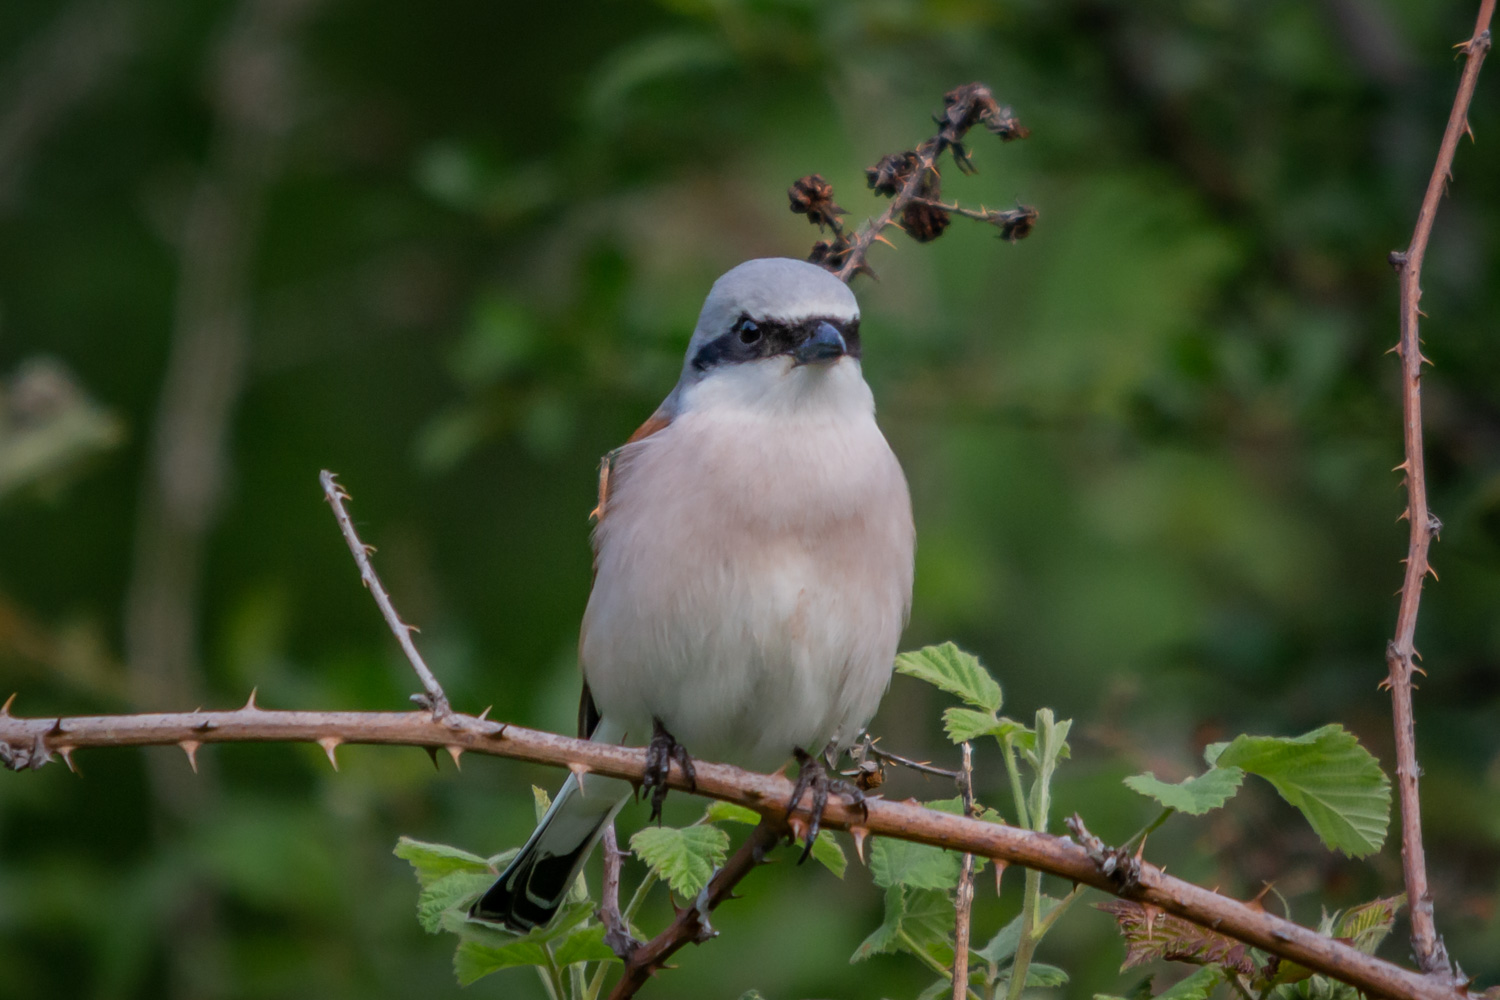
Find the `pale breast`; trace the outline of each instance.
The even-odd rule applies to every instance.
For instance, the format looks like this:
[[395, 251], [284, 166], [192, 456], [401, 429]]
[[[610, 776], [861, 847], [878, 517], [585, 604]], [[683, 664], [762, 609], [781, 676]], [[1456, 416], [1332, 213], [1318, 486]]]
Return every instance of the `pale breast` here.
[[785, 426], [756, 426], [741, 413], [686, 413], [655, 435], [627, 446], [616, 460], [608, 512], [596, 532], [597, 574], [583, 626], [580, 659], [599, 710], [623, 723], [633, 743], [649, 738], [651, 718], [659, 718], [693, 754], [760, 767], [776, 766], [797, 746], [815, 750], [834, 737], [847, 740], [872, 715], [885, 688], [910, 601], [913, 535], [908, 489], [899, 466], [870, 414], [776, 416]]

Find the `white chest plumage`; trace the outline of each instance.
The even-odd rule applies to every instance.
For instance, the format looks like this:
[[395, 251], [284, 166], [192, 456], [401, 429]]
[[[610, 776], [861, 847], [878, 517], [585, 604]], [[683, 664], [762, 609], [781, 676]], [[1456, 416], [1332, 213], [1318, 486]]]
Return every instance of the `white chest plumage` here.
[[831, 740], [848, 741], [872, 715], [886, 687], [910, 601], [914, 538], [908, 490], [899, 465], [875, 423], [872, 401], [856, 358], [846, 358], [833, 365], [792, 368], [788, 358], [742, 366], [696, 384], [682, 396], [669, 426], [622, 449], [615, 460], [607, 509], [595, 531], [596, 579], [583, 622], [580, 653], [585, 677], [599, 711], [635, 743], [648, 739], [654, 717], [696, 756], [761, 768], [778, 766], [798, 746], [816, 752]]

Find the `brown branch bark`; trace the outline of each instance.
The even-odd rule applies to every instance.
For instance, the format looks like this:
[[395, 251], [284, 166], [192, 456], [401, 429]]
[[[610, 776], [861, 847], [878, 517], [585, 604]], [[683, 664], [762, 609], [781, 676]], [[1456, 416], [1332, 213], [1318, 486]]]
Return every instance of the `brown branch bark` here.
[[[599, 774], [638, 782], [644, 773], [644, 750], [599, 744], [460, 714], [441, 722], [425, 711], [391, 713], [266, 711], [251, 702], [234, 711], [82, 717], [19, 718], [0, 708], [0, 761], [13, 769], [38, 768], [55, 754], [72, 762], [72, 753], [81, 748], [177, 744], [191, 755], [203, 744], [235, 742], [308, 742], [320, 744], [331, 758], [336, 747], [346, 743], [400, 745], [447, 749], [456, 757], [465, 750], [558, 766], [579, 766]], [[867, 799], [868, 815], [834, 797], [825, 811], [823, 827], [919, 842], [1034, 869], [1152, 905], [1355, 986], [1370, 995], [1398, 1000], [1460, 1000], [1466, 993], [1453, 983], [1397, 966], [1267, 912], [1168, 875], [1145, 862], [1127, 885], [1104, 873], [1086, 849], [1071, 839], [929, 810], [917, 803]], [[696, 793], [755, 809], [772, 824], [785, 823], [792, 782], [784, 776], [756, 774], [722, 764], [696, 763]], [[670, 786], [688, 791], [680, 771], [673, 769]]]
[[1448, 180], [1460, 136], [1469, 131], [1467, 116], [1482, 65], [1491, 43], [1489, 28], [1496, 0], [1482, 0], [1473, 34], [1461, 47], [1466, 63], [1409, 246], [1391, 255], [1400, 285], [1400, 341], [1396, 349], [1401, 359], [1404, 430], [1404, 468], [1408, 495], [1409, 544], [1395, 634], [1387, 648], [1388, 675], [1383, 685], [1391, 689], [1397, 758], [1397, 782], [1401, 806], [1403, 871], [1410, 906], [1413, 948], [1420, 967], [1427, 973], [1452, 979], [1454, 975], [1446, 949], [1436, 932], [1422, 836], [1412, 697], [1415, 650], [1414, 639], [1423, 583], [1431, 568], [1428, 558], [1430, 545], [1441, 529], [1441, 523], [1429, 510], [1426, 493], [1420, 383], [1423, 362], [1419, 333], [1421, 269], [1438, 207]]
[[424, 688], [424, 694], [411, 696], [413, 701], [430, 710], [437, 719], [442, 720], [452, 715], [452, 710], [443, 688], [426, 664], [410, 635], [416, 628], [402, 621], [389, 596], [374, 570], [369, 557], [375, 548], [360, 541], [343, 501], [353, 499], [337, 481], [334, 473], [324, 469], [320, 474], [320, 481], [327, 501], [333, 509], [338, 525], [356, 563], [362, 580]]
[[[954, 960], [952, 972], [953, 1000], [964, 1000], [968, 996], [970, 928], [974, 890], [974, 855], [966, 852], [961, 859], [960, 877], [955, 896], [956, 902]], [[962, 776], [959, 783], [964, 816], [974, 816], [972, 744], [964, 741], [961, 745], [962, 759]]]

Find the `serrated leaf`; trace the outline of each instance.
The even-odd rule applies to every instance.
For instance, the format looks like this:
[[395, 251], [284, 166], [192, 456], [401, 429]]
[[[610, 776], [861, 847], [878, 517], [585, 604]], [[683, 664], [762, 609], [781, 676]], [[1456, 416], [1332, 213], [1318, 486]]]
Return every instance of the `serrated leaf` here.
[[561, 941], [557, 946], [554, 953], [554, 960], [558, 966], [563, 967], [581, 962], [602, 961], [620, 961], [617, 955], [604, 941], [607, 929], [600, 923], [577, 931]]
[[1161, 781], [1151, 772], [1124, 778], [1124, 784], [1141, 795], [1154, 799], [1165, 807], [1192, 815], [1201, 815], [1222, 806], [1236, 794], [1245, 773], [1238, 767], [1213, 768], [1205, 773], [1174, 784]]
[[1366, 954], [1373, 954], [1392, 928], [1396, 917], [1407, 901], [1404, 893], [1391, 897], [1378, 899], [1351, 908], [1340, 916], [1333, 929], [1333, 937], [1346, 939], [1358, 950]]
[[[1019, 945], [1024, 914], [1019, 914], [997, 932], [985, 946], [974, 953], [987, 961], [999, 965], [1009, 962], [1014, 956]], [[1044, 919], [1060, 904], [1061, 900], [1042, 893], [1038, 899], [1038, 919]]]
[[856, 949], [850, 960], [851, 964], [864, 960], [875, 954], [890, 953], [895, 951], [904, 909], [904, 891], [900, 885], [892, 885], [886, 890], [883, 922]]
[[862, 942], [851, 957], [851, 963], [859, 962], [875, 954], [897, 951], [911, 951], [913, 944], [946, 965], [952, 959], [950, 938], [955, 917], [954, 903], [945, 891], [910, 890], [900, 885], [892, 885], [886, 892], [884, 918], [881, 925]]
[[748, 808], [729, 802], [714, 800], [706, 809], [704, 818], [707, 823], [728, 822], [733, 822], [756, 826], [761, 820], [760, 814]]
[[990, 734], [993, 729], [999, 725], [999, 720], [993, 713], [962, 707], [948, 707], [942, 714], [945, 733], [954, 745], [974, 740]]
[[878, 837], [871, 846], [869, 867], [874, 881], [884, 889], [900, 884], [917, 889], [950, 890], [957, 885], [960, 868], [960, 856], [935, 847], [887, 837]]
[[404, 836], [399, 838], [393, 853], [412, 865], [420, 885], [426, 886], [452, 873], [461, 871], [494, 873], [487, 859], [448, 845], [418, 841]]
[[1246, 975], [1255, 974], [1255, 964], [1247, 945], [1227, 936], [1198, 926], [1164, 911], [1157, 906], [1121, 899], [1096, 904], [1097, 908], [1114, 916], [1127, 948], [1123, 970], [1157, 959], [1227, 967]]
[[1295, 738], [1239, 736], [1217, 756], [1219, 767], [1235, 766], [1270, 781], [1283, 798], [1301, 811], [1325, 845], [1357, 858], [1379, 851], [1386, 837], [1391, 807], [1390, 781], [1374, 757], [1341, 725], [1332, 724]]
[[715, 826], [698, 825], [684, 828], [650, 827], [638, 831], [630, 840], [631, 850], [677, 893], [688, 898], [696, 897], [725, 859], [729, 844], [729, 835]]
[[1002, 698], [1000, 686], [982, 666], [977, 658], [961, 650], [952, 641], [936, 646], [929, 646], [917, 651], [900, 653], [896, 658], [895, 671], [925, 681], [947, 692], [957, 696], [970, 705], [993, 714], [1001, 708]]
[[938, 998], [951, 996], [953, 992], [953, 987], [949, 978], [940, 978], [932, 983], [917, 996], [914, 1000], [938, 1000]]
[[1218, 986], [1227, 979], [1223, 970], [1215, 966], [1205, 966], [1159, 995], [1156, 1000], [1207, 1000]]
[[545, 966], [549, 959], [544, 945], [522, 938], [503, 945], [486, 944], [476, 941], [464, 941], [459, 944], [454, 954], [454, 971], [460, 985], [467, 986], [483, 977], [507, 968], [530, 965]]
[[495, 875], [489, 872], [454, 871], [423, 887], [419, 895], [417, 906], [418, 921], [426, 932], [435, 934], [443, 930], [442, 916], [448, 910], [467, 905], [484, 892], [494, 883]]
[[1026, 986], [1030, 988], [1055, 988], [1065, 985], [1069, 981], [1069, 977], [1065, 970], [1049, 964], [1032, 962], [1027, 968]]

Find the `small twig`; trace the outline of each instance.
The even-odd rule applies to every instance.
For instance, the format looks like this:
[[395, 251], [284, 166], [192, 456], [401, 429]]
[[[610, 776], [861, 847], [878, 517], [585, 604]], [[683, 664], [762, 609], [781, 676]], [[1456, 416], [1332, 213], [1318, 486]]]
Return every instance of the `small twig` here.
[[875, 757], [879, 761], [910, 769], [921, 773], [944, 778], [957, 782], [962, 778], [961, 772], [938, 767], [927, 762], [916, 761], [885, 750], [877, 746], [875, 739], [867, 737], [861, 747], [861, 754]]
[[359, 539], [343, 501], [352, 499], [330, 471], [323, 470], [319, 477], [327, 500], [331, 505], [342, 533], [359, 568], [361, 579], [372, 595], [384, 618], [421, 682], [425, 693], [411, 696], [414, 702], [429, 710], [437, 721], [449, 721], [454, 714], [442, 687], [425, 663], [411, 638], [416, 628], [403, 622], [373, 568], [368, 555], [375, 550]]
[[788, 834], [785, 822], [764, 816], [735, 853], [714, 876], [695, 902], [678, 911], [671, 925], [651, 941], [635, 949], [626, 961], [624, 972], [610, 993], [610, 1000], [625, 1000], [635, 994], [666, 962], [671, 955], [688, 943], [702, 943], [717, 935], [709, 924], [708, 915], [724, 900], [731, 897], [733, 888]]
[[[962, 856], [959, 880], [956, 892], [956, 911], [953, 975], [953, 1000], [964, 1000], [968, 993], [970, 928], [974, 891], [974, 855], [966, 853]], [[975, 816], [971, 743], [966, 741], [961, 744], [962, 760], [962, 775], [959, 781], [959, 786], [964, 815], [971, 818]]]
[[1469, 131], [1467, 116], [1482, 64], [1491, 44], [1489, 28], [1496, 0], [1482, 0], [1472, 38], [1459, 46], [1467, 59], [1408, 249], [1391, 255], [1400, 285], [1400, 341], [1395, 349], [1401, 358], [1404, 431], [1404, 459], [1408, 504], [1403, 516], [1409, 520], [1409, 544], [1395, 634], [1387, 648], [1388, 675], [1383, 684], [1391, 690], [1396, 745], [1398, 790], [1401, 804], [1403, 872], [1410, 906], [1413, 948], [1422, 971], [1452, 979], [1454, 975], [1446, 949], [1436, 931], [1422, 836], [1412, 697], [1416, 653], [1414, 638], [1423, 584], [1431, 568], [1427, 554], [1442, 525], [1427, 507], [1420, 386], [1423, 362], [1419, 332], [1421, 268], [1439, 204], [1448, 181], [1460, 136]]
[[[1400, 1000], [1462, 1000], [1467, 995], [1451, 982], [1397, 966], [1259, 908], [1166, 874], [1155, 866], [1141, 861], [1130, 889], [1102, 871], [1087, 849], [1071, 839], [945, 813], [916, 804], [868, 797], [861, 808], [835, 796], [827, 803], [823, 827], [907, 840], [1018, 865], [1134, 899], [1330, 976], [1370, 994]], [[55, 756], [68, 761], [79, 748], [176, 745], [191, 755], [207, 743], [256, 742], [306, 742], [319, 744], [329, 756], [344, 743], [399, 745], [444, 749], [456, 757], [467, 751], [563, 767], [636, 782], [645, 776], [645, 750], [575, 739], [457, 713], [445, 724], [425, 712], [290, 712], [262, 710], [252, 702], [235, 711], [77, 717], [18, 718], [0, 706], [0, 742], [17, 764], [36, 768]], [[792, 781], [784, 776], [757, 774], [703, 760], [696, 764], [696, 794], [752, 808], [772, 823], [771, 839], [782, 836]], [[674, 768], [668, 784], [689, 791], [684, 776]]]
[[622, 914], [619, 903], [622, 864], [624, 855], [619, 847], [614, 822], [610, 821], [606, 826], [603, 836], [603, 870], [601, 900], [598, 916], [606, 928], [605, 943], [623, 960], [641, 944], [631, 933], [629, 922]]

